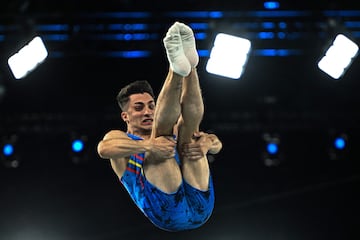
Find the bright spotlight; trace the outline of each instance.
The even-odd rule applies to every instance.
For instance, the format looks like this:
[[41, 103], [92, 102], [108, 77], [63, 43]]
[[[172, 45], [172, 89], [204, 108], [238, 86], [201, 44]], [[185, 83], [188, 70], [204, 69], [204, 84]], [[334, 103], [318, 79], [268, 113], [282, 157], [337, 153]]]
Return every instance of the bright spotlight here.
[[267, 152], [272, 155], [276, 154], [278, 151], [278, 147], [277, 143], [271, 142], [267, 144]]
[[357, 54], [359, 49], [358, 45], [342, 34], [338, 34], [330, 47], [325, 54], [318, 63], [318, 67], [324, 72], [330, 76], [335, 79], [339, 79], [340, 77], [344, 75], [345, 71], [349, 68], [354, 58]]
[[334, 141], [334, 147], [339, 150], [343, 150], [346, 146], [346, 141], [344, 137], [337, 137]]
[[72, 151], [76, 152], [80, 152], [83, 151], [84, 147], [84, 143], [83, 140], [77, 139], [75, 140], [73, 140], [72, 145]]
[[7, 157], [12, 155], [14, 152], [14, 146], [11, 144], [5, 144], [3, 147], [3, 152], [4, 156], [8, 156]]
[[263, 135], [264, 145], [264, 149], [262, 155], [263, 161], [265, 166], [271, 167], [272, 166], [278, 166], [283, 160], [283, 153], [279, 150], [281, 150], [280, 143], [280, 137], [276, 134], [272, 134], [266, 133]]
[[264, 4], [264, 8], [270, 10], [278, 9], [280, 7], [280, 3], [277, 1], [265, 1]]
[[47, 50], [41, 38], [37, 36], [26, 45], [8, 59], [8, 64], [15, 78], [18, 79], [24, 78], [26, 76], [32, 71], [41, 63], [45, 60], [48, 55]]
[[17, 135], [13, 135], [7, 136], [3, 138], [1, 144], [1, 148], [2, 150], [0, 156], [1, 162], [5, 167], [14, 168], [18, 168], [20, 164], [20, 160], [17, 147], [18, 149], [17, 143], [18, 139]]
[[329, 148], [329, 156], [331, 160], [340, 160], [340, 159], [344, 160], [348, 158], [349, 156], [349, 139], [347, 134], [343, 133], [339, 133], [337, 134], [333, 134], [330, 136], [331, 142]]
[[69, 153], [71, 161], [75, 164], [80, 164], [84, 163], [88, 161], [88, 137], [85, 135], [81, 135], [74, 133], [73, 133], [71, 138], [70, 139], [70, 149]]
[[222, 76], [234, 79], [239, 79], [243, 73], [247, 62], [249, 53], [251, 48], [251, 42], [247, 39], [235, 36], [222, 33], [218, 33], [215, 39], [214, 45], [211, 51], [209, 60], [208, 61], [206, 67], [207, 72], [213, 74]]

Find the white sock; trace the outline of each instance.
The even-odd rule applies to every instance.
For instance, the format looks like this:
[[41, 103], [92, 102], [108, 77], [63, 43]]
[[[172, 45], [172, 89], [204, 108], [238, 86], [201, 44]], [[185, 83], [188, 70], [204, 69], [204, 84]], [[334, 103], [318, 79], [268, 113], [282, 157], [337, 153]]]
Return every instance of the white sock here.
[[183, 47], [184, 53], [188, 60], [189, 60], [191, 67], [195, 67], [198, 65], [199, 59], [198, 53], [196, 49], [196, 43], [195, 39], [194, 34], [191, 28], [183, 23], [181, 23], [177, 22], [176, 24], [177, 24], [179, 29]]
[[181, 39], [179, 28], [177, 24], [178, 23], [176, 23], [171, 26], [167, 32], [166, 36], [164, 37], [163, 42], [166, 50], [168, 61], [169, 59], [170, 68], [176, 73], [182, 76], [188, 76], [191, 70], [191, 66], [189, 61], [185, 55], [184, 52]]

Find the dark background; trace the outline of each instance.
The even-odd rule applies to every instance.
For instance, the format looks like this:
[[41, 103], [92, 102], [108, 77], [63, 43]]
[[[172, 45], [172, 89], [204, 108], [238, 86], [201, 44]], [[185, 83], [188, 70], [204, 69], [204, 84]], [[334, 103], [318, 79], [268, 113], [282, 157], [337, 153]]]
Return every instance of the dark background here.
[[[342, 79], [333, 80], [318, 69], [316, 64], [334, 33], [344, 28], [355, 42], [359, 42], [360, 20], [360, 7], [349, 1], [280, 1], [280, 10], [264, 10], [263, 1], [123, 1], [1, 1], [0, 15], [0, 131], [2, 141], [13, 134], [17, 136], [18, 168], [9, 167], [3, 158], [0, 167], [0, 239], [12, 240], [33, 239], [193, 239], [358, 239], [359, 215], [359, 102], [359, 60], [356, 58]], [[147, 79], [158, 93], [169, 68], [161, 41], [168, 27], [176, 20], [191, 24], [197, 23], [206, 24], [207, 29], [194, 29], [195, 33], [205, 33], [206, 37], [197, 41], [198, 50], [209, 50], [216, 32], [222, 31], [249, 38], [252, 42], [252, 51], [244, 74], [238, 81], [208, 74], [205, 70], [208, 55], [202, 55], [198, 69], [205, 106], [205, 114], [201, 129], [216, 133], [223, 142], [223, 149], [211, 162], [216, 194], [216, 203], [213, 215], [202, 228], [179, 233], [168, 233], [154, 227], [136, 208], [118, 181], [108, 162], [99, 158], [96, 153], [96, 144], [109, 129], [125, 129], [114, 98], [121, 87], [134, 80]], [[49, 52], [49, 58], [23, 80], [15, 80], [7, 67], [7, 58], [36, 34], [42, 36]], [[136, 24], [146, 24], [149, 28], [143, 31], [153, 37], [146, 40], [125, 41], [101, 38], [114, 34], [138, 33], [136, 30], [110, 30], [110, 24]], [[265, 133], [276, 134], [280, 139], [280, 165], [269, 167], [264, 164], [265, 143], [263, 137]], [[83, 136], [87, 141], [85, 153], [76, 160], [70, 151], [70, 139], [74, 135]], [[346, 134], [348, 141], [346, 151], [332, 154], [332, 139], [338, 134]], [[110, 57], [109, 53], [132, 50], [148, 51], [149, 56], [141, 58]], [[287, 56], [265, 56], [260, 52], [264, 49], [296, 50]], [[286, 38], [260, 39], [257, 34], [264, 31], [276, 33], [285, 31]], [[262, 22], [286, 23], [286, 29], [265, 29]], [[224, 12], [220, 19], [210, 17], [210, 11]], [[55, 33], [66, 36], [65, 40], [50, 40]], [[130, 15], [138, 12], [147, 13], [146, 17]], [[39, 28], [44, 25], [53, 25], [51, 29]], [[194, 15], [196, 11], [206, 15]], [[53, 26], [67, 26], [63, 29]]]

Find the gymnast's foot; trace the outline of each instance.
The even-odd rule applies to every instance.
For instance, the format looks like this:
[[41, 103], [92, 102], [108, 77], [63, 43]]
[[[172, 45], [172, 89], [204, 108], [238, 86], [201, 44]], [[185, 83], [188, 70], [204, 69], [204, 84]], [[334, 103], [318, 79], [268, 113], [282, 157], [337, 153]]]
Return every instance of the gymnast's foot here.
[[[189, 75], [190, 74], [192, 65], [190, 63], [184, 52], [181, 35], [180, 34], [179, 24], [180, 23], [176, 22], [169, 28], [163, 40], [164, 45], [166, 50], [167, 57], [170, 65], [170, 68], [176, 73], [184, 77]], [[186, 43], [188, 49], [190, 44]]]
[[179, 29], [181, 39], [184, 52], [184, 53], [186, 57], [190, 63], [191, 67], [194, 68], [198, 65], [199, 59], [198, 53], [196, 49], [196, 44], [194, 34], [191, 28], [183, 23], [176, 22], [175, 24], [177, 24]]

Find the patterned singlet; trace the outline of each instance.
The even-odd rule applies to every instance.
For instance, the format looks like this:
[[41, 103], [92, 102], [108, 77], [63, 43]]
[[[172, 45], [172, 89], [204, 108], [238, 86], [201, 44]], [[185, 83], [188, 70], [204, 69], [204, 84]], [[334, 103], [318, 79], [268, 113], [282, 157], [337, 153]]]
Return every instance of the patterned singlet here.
[[[173, 193], [166, 193], [162, 191], [155, 186], [148, 182], [143, 173], [143, 166], [145, 153], [138, 153], [140, 154], [131, 155], [124, 173], [120, 181], [126, 189], [137, 206], [152, 223], [159, 228], [168, 231], [179, 231], [193, 229], [201, 226], [209, 219], [214, 207], [214, 195], [213, 184], [211, 176], [209, 178], [209, 189], [205, 191], [198, 190], [191, 186], [183, 180], [177, 191]], [[127, 135], [134, 140], [143, 140], [140, 137], [130, 134]], [[179, 165], [180, 163], [177, 153], [175, 158]]]

